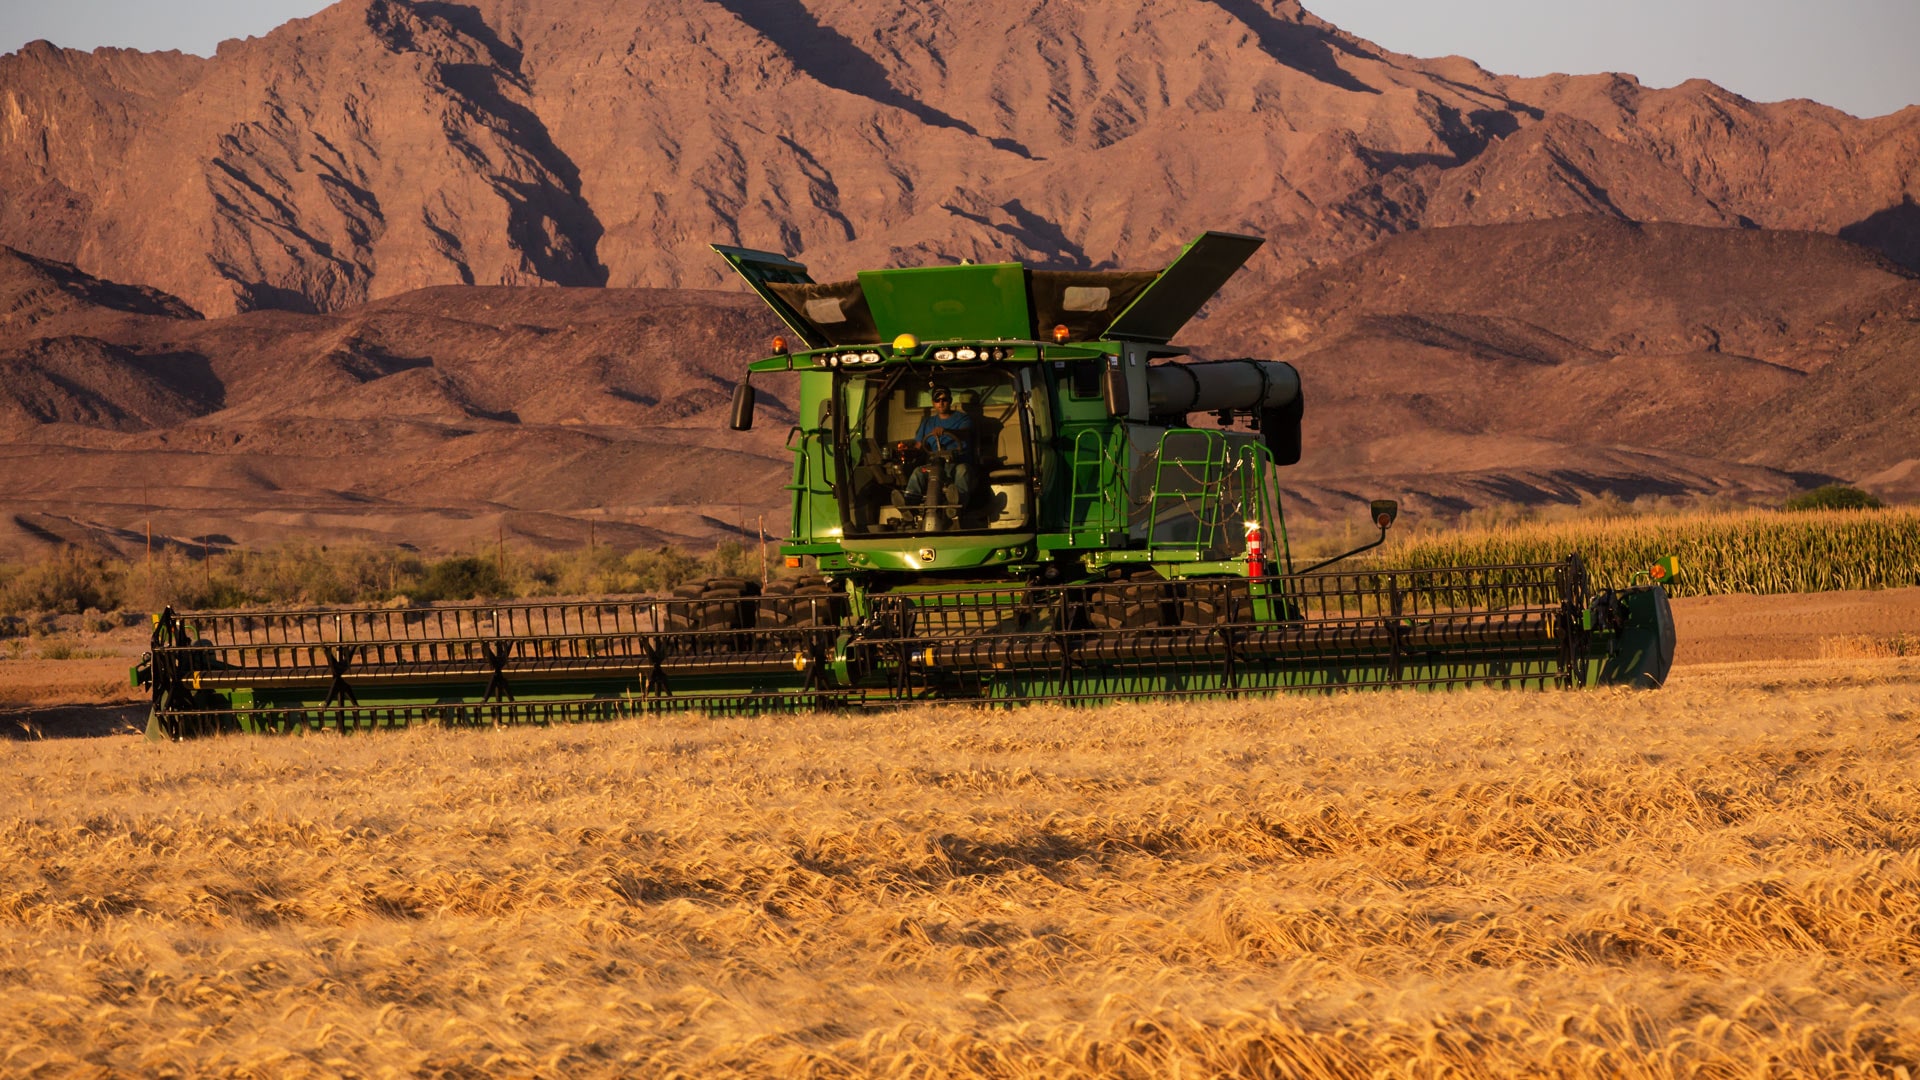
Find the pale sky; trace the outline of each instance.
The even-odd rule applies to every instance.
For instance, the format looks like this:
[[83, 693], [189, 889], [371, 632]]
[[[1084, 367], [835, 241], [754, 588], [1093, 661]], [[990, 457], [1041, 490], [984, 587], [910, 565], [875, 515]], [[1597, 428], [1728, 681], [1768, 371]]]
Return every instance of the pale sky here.
[[[1496, 73], [1526, 75], [1624, 70], [1653, 86], [1670, 86], [1692, 77], [1705, 77], [1756, 101], [1808, 97], [1862, 116], [1882, 115], [1920, 100], [1920, 0], [1607, 0], [1305, 0], [1309, 11], [1393, 51], [1424, 56], [1464, 54]], [[220, 39], [263, 34], [287, 19], [308, 15], [327, 5], [321, 0], [0, 0], [0, 52], [9, 52], [38, 37], [83, 50], [106, 45], [210, 54]]]
[[1310, 11], [1345, 30], [1394, 51], [1422, 56], [1463, 55], [1495, 73], [1521, 75], [1621, 71], [1636, 75], [1647, 85], [1665, 88], [1695, 77], [1708, 79], [1755, 101], [1811, 98], [1861, 116], [1878, 116], [1920, 102], [1920, 0], [1606, 0], [1303, 0]]

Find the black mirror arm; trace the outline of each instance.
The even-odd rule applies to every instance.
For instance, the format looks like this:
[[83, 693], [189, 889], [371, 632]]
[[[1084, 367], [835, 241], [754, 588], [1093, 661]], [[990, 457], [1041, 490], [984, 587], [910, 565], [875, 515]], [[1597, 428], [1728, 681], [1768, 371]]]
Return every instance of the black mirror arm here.
[[1374, 541], [1323, 561], [1294, 573], [1301, 574], [1312, 573], [1327, 566], [1379, 546], [1386, 540], [1388, 528], [1382, 525], [1379, 538]]

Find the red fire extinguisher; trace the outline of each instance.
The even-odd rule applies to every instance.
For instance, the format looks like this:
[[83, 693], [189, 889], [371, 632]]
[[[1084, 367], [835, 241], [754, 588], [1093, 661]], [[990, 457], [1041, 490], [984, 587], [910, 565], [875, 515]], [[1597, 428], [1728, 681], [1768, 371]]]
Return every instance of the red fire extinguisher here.
[[1257, 578], [1263, 576], [1263, 536], [1260, 522], [1256, 520], [1245, 521], [1246, 537], [1246, 555], [1249, 565], [1249, 578]]

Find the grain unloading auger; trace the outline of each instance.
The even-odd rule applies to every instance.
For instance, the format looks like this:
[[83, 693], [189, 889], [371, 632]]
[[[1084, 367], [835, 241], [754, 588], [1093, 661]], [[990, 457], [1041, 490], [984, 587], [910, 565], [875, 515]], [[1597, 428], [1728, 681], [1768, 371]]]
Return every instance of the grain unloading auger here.
[[[1274, 471], [1300, 459], [1302, 395], [1291, 365], [1250, 359], [1184, 363], [1170, 339], [1261, 244], [1254, 238], [1207, 232], [1159, 272], [1041, 271], [1010, 263], [868, 271], [847, 282], [813, 283], [802, 265], [776, 254], [716, 247], [789, 328], [737, 386], [731, 426], [752, 427], [756, 375], [793, 378], [791, 521], [781, 554], [805, 575], [768, 584], [724, 577], [681, 587], [672, 598], [291, 612], [162, 613], [137, 678], [153, 690], [153, 736], [208, 732], [587, 720], [672, 710], [762, 711], [897, 705], [916, 701], [1071, 702], [1392, 687], [1660, 685], [1672, 660], [1674, 627], [1659, 583], [1595, 592], [1577, 555], [1555, 563], [1406, 570], [1293, 567]], [[1394, 503], [1370, 508], [1383, 539], [1394, 520]]]

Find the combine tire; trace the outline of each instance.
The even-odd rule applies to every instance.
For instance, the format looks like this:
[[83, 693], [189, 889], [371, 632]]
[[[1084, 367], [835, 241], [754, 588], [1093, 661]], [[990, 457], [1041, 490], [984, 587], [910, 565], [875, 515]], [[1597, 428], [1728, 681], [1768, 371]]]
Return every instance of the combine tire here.
[[1178, 624], [1187, 627], [1211, 627], [1226, 623], [1244, 623], [1252, 621], [1253, 613], [1251, 598], [1242, 579], [1194, 579], [1186, 583], [1178, 607]]
[[769, 584], [763, 592], [758, 608], [758, 627], [773, 630], [818, 628], [838, 625], [846, 611], [844, 595], [833, 590], [822, 576], [809, 575], [795, 579], [778, 581]]
[[1089, 591], [1085, 616], [1088, 627], [1094, 630], [1114, 630], [1165, 627], [1179, 624], [1177, 604], [1170, 583], [1151, 570], [1136, 572], [1129, 577], [1103, 584]]
[[[669, 631], [704, 632], [746, 629], [756, 626], [758, 597], [761, 590], [758, 583], [735, 577], [718, 577], [684, 584], [674, 589], [674, 601], [668, 606], [665, 622]], [[694, 640], [702, 645], [721, 646], [726, 639]]]

